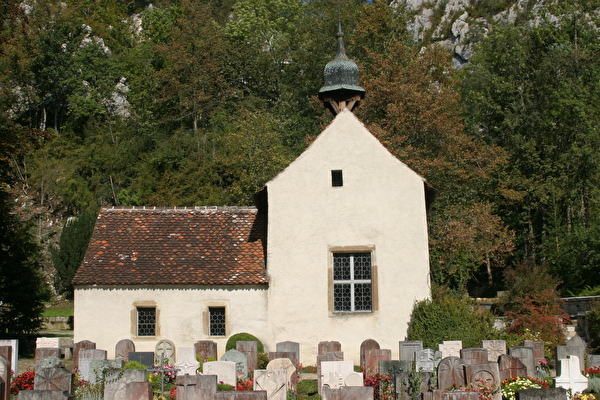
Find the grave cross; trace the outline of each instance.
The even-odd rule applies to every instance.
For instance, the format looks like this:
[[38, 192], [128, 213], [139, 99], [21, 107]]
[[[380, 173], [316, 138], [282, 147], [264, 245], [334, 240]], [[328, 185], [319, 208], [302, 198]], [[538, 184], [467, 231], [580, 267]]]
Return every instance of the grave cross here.
[[148, 372], [159, 372], [161, 377], [161, 396], [164, 396], [164, 392], [165, 374], [169, 372], [171, 372], [175, 373], [180, 370], [179, 369], [171, 368], [165, 368], [164, 359], [164, 353], [162, 353], [160, 357], [160, 363], [159, 368], [147, 369]]

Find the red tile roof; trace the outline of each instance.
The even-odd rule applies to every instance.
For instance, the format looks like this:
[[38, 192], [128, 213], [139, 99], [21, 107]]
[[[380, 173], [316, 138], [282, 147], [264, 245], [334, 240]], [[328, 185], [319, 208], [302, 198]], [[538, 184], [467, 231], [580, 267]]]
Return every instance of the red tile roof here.
[[123, 207], [101, 209], [84, 259], [73, 280], [74, 285], [143, 285], [166, 284], [226, 285], [268, 284], [268, 279], [265, 269], [264, 254], [260, 236], [261, 228], [257, 209], [252, 207], [219, 207], [171, 208]]

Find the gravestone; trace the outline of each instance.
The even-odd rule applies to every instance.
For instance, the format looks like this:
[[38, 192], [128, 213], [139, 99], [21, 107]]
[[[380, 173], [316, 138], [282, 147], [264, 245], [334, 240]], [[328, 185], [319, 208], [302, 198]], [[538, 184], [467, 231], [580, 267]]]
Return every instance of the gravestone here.
[[565, 400], [567, 397], [567, 390], [563, 388], [540, 388], [536, 389], [526, 389], [515, 392], [515, 396], [516, 400]]
[[[11, 363], [12, 368], [15, 376], [19, 372], [18, 365], [18, 361], [19, 341], [16, 339], [0, 339], [0, 355], [1, 355], [8, 359]], [[8, 353], [9, 350], [5, 347], [11, 347], [10, 353]]]
[[536, 377], [536, 365], [537, 363], [534, 358], [533, 353], [533, 348], [529, 347], [521, 346], [517, 346], [509, 348], [509, 355], [519, 358], [524, 365], [527, 369], [527, 376], [532, 377]]
[[217, 375], [181, 375], [176, 377], [176, 396], [177, 400], [213, 400], [217, 390]]
[[366, 351], [370, 350], [379, 349], [380, 349], [380, 346], [378, 342], [372, 339], [366, 339], [361, 343], [360, 348], [360, 365], [361, 369], [366, 370], [365, 357]]
[[380, 373], [387, 375], [391, 377], [395, 376], [403, 372], [407, 372], [407, 373], [412, 371], [412, 362], [404, 360], [405, 361], [395, 360], [382, 360], [379, 364], [379, 369]]
[[106, 372], [111, 370], [122, 369], [124, 365], [123, 360], [111, 360], [97, 359], [93, 359], [89, 361], [90, 376], [89, 383], [95, 384], [103, 380]]
[[126, 370], [106, 372], [104, 386], [104, 400], [130, 400], [126, 398], [126, 384], [133, 382], [147, 382], [146, 370], [126, 369]]
[[424, 349], [416, 352], [415, 357], [416, 362], [415, 365], [415, 370], [418, 372], [433, 372], [435, 367], [434, 357], [434, 353], [432, 349]]
[[541, 360], [545, 360], [544, 345], [544, 341], [524, 340], [524, 346], [527, 347], [531, 347], [533, 350], [533, 356], [537, 366], [539, 361]]
[[236, 363], [236, 375], [238, 379], [247, 379], [248, 373], [248, 366], [247, 359], [246, 355], [234, 349], [231, 349], [224, 354], [219, 361], [231, 361]]
[[423, 345], [422, 341], [399, 341], [399, 356], [401, 361], [415, 361], [415, 355], [416, 351], [419, 351], [423, 349]]
[[56, 367], [54, 368], [37, 368], [35, 372], [34, 381], [34, 390], [53, 390], [65, 391], [72, 394], [73, 392], [73, 382], [74, 376], [72, 373], [61, 367]]
[[217, 343], [213, 341], [209, 340], [203, 340], [197, 341], [194, 345], [195, 351], [198, 356], [200, 356], [202, 363], [209, 361], [211, 358], [217, 361]]
[[595, 366], [600, 366], [600, 355], [590, 354], [588, 356], [588, 366], [592, 367]]
[[374, 397], [374, 392], [373, 387], [368, 386], [364, 387], [355, 387], [345, 386], [338, 389], [333, 389], [326, 387], [324, 388], [322, 396], [323, 400], [372, 400]]
[[498, 358], [502, 355], [507, 353], [506, 340], [482, 340], [482, 347], [488, 350], [488, 362], [498, 362]]
[[236, 370], [236, 362], [230, 361], [215, 361], [211, 362], [206, 362], [202, 364], [203, 368], [203, 375], [217, 375], [217, 381], [226, 384], [230, 385], [235, 386], [237, 381]]
[[442, 400], [478, 400], [480, 395], [476, 392], [466, 392], [452, 391], [450, 392], [443, 392], [442, 395]]
[[154, 365], [154, 359], [155, 357], [153, 352], [130, 352], [129, 355], [129, 361], [135, 361], [140, 363], [144, 365], [149, 368], [152, 368]]
[[[0, 356], [5, 360], [8, 365], [6, 367], [2, 367], [9, 371], [8, 379], [6, 380], [4, 374], [0, 374], [0, 383], [1, 381], [0, 390], [0, 399], [4, 398], [4, 397], [8, 400], [7, 393], [10, 394], [11, 371], [14, 371], [14, 367], [12, 365], [12, 346], [2, 346], [0, 349]], [[14, 373], [11, 374], [14, 375]]]
[[581, 373], [579, 360], [577, 356], [571, 355], [564, 359], [560, 359], [561, 367], [561, 374], [555, 378], [555, 387], [562, 387], [568, 390], [581, 393], [588, 387], [588, 378]]
[[200, 363], [197, 361], [196, 356], [195, 347], [184, 347], [178, 349], [177, 363], [174, 364], [175, 369], [178, 369], [176, 375], [183, 375], [187, 374], [191, 375], [195, 375], [197, 371], [200, 367]]
[[292, 362], [289, 358], [279, 358], [270, 361], [267, 365], [266, 370], [286, 370], [287, 388], [289, 390], [295, 390], [296, 376], [296, 368]]
[[286, 342], [280, 342], [276, 344], [276, 352], [294, 352], [296, 361], [293, 360], [295, 359], [290, 358], [295, 365], [298, 366], [298, 362], [300, 359], [300, 344], [296, 342], [288, 341], [284, 341]]
[[[474, 383], [485, 381], [487, 385], [497, 384], [501, 383], [498, 363], [489, 363], [487, 362], [483, 364], [467, 364], [464, 366], [465, 370], [465, 380], [467, 385]], [[494, 400], [501, 400], [502, 396], [501, 391], [494, 396]]]
[[488, 354], [486, 349], [482, 348], [467, 348], [460, 350], [460, 358], [464, 360], [466, 364], [483, 364], [488, 362]]
[[466, 384], [464, 372], [465, 361], [457, 357], [451, 356], [443, 359], [440, 362], [437, 373], [438, 377], [438, 387], [443, 390], [451, 388], [453, 386], [463, 386]]
[[88, 349], [80, 350], [78, 354], [78, 369], [80, 376], [80, 378], [87, 381], [91, 381], [93, 378], [91, 375], [90, 360], [106, 360], [107, 354], [106, 350]]
[[115, 349], [115, 360], [123, 360], [126, 364], [129, 360], [129, 354], [135, 351], [135, 345], [132, 340], [126, 339], [122, 339], [116, 344]]
[[364, 377], [363, 373], [357, 372], [350, 372], [344, 379], [344, 383], [346, 387], [349, 386], [364, 386]]
[[65, 391], [36, 390], [22, 390], [16, 395], [15, 400], [73, 400], [74, 396]]
[[152, 388], [152, 384], [149, 382], [131, 382], [126, 384], [125, 394], [126, 400], [153, 400]]
[[254, 379], [253, 390], [263, 390], [267, 391], [267, 398], [270, 400], [286, 400], [287, 392], [287, 379], [285, 370], [254, 370]]
[[38, 337], [36, 340], [36, 348], [61, 348], [61, 338], [59, 337]]
[[82, 350], [86, 350], [95, 349], [96, 347], [96, 343], [87, 340], [83, 340], [74, 344], [73, 351], [73, 367], [76, 368], [78, 367], [79, 357], [79, 352]]
[[354, 368], [353, 361], [321, 361], [320, 383], [319, 390], [324, 386], [328, 386], [333, 389], [337, 389], [340, 387], [345, 385], [346, 376], [354, 372]]
[[6, 400], [10, 399], [10, 393], [11, 371], [11, 365], [9, 359], [5, 358], [4, 356], [0, 356], [0, 379], [5, 383], [4, 386], [3, 391], [0, 395], [0, 400]]
[[499, 357], [498, 362], [500, 374], [500, 380], [502, 381], [513, 378], [527, 376], [527, 369], [520, 359], [506, 354], [504, 354]]
[[336, 341], [323, 341], [318, 344], [318, 355], [322, 356], [328, 354], [326, 353], [335, 352], [340, 352], [341, 350], [341, 346], [340, 342]]
[[371, 377], [379, 373], [379, 365], [380, 361], [387, 361], [391, 360], [391, 349], [372, 349], [366, 351], [365, 358], [366, 367], [365, 370], [365, 374], [367, 377]]
[[321, 367], [322, 362], [329, 361], [344, 361], [344, 353], [340, 351], [333, 352], [329, 352], [324, 355], [318, 355], [317, 358], [317, 385], [319, 389], [322, 386], [321, 381], [322, 378]]
[[561, 365], [560, 360], [565, 359], [569, 356], [576, 356], [580, 361], [580, 370], [583, 371], [585, 370], [584, 360], [585, 358], [585, 347], [577, 346], [556, 346], [556, 369], [557, 375], [561, 375]]
[[265, 391], [219, 391], [214, 395], [214, 400], [267, 400], [267, 392]]
[[155, 347], [155, 364], [159, 363], [162, 357], [163, 357], [165, 364], [174, 364], [176, 361], [175, 355], [176, 351], [174, 343], [169, 340], [163, 339], [158, 341]]
[[442, 358], [452, 357], [456, 357], [460, 358], [460, 351], [462, 348], [462, 341], [444, 341], [443, 343], [438, 345], [439, 350], [442, 354]]
[[290, 359], [293, 364], [294, 364], [296, 368], [300, 365], [296, 357], [297, 352], [269, 352], [269, 361], [280, 358], [285, 358]]
[[257, 341], [237, 341], [236, 344], [236, 349], [245, 355], [246, 355], [248, 366], [248, 371], [255, 371], [258, 360], [258, 356]]
[[60, 352], [60, 348], [36, 348], [35, 351], [35, 362], [36, 366], [48, 357], [53, 357], [60, 358], [61, 354]]
[[566, 346], [581, 347], [586, 347], [586, 343], [585, 342], [579, 335], [576, 335], [567, 341]]
[[64, 365], [61, 359], [56, 357], [47, 357], [36, 366], [36, 368], [47, 368], [64, 367]]

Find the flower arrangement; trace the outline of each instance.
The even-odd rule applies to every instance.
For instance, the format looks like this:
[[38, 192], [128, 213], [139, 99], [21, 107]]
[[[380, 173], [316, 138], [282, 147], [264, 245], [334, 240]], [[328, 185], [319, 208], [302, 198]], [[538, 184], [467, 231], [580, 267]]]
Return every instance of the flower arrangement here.
[[373, 387], [374, 391], [374, 400], [391, 400], [395, 399], [395, 393], [393, 381], [392, 377], [385, 374], [376, 373], [376, 374], [368, 376], [365, 373], [364, 385]]
[[239, 391], [249, 391], [253, 390], [253, 379], [239, 379], [237, 382], [236, 386], [236, 390]]
[[500, 384], [493, 382], [488, 382], [484, 379], [478, 378], [468, 386], [454, 386], [451, 388], [444, 390], [444, 392], [451, 391], [477, 392], [479, 400], [492, 400], [495, 394], [497, 394], [500, 390]]
[[25, 372], [13, 378], [10, 389], [12, 394], [14, 395], [18, 394], [20, 390], [34, 390], [34, 383], [35, 371], [28, 368]]
[[503, 399], [515, 400], [515, 393], [520, 390], [526, 389], [539, 388], [548, 388], [549, 386], [546, 382], [530, 377], [518, 377], [514, 378], [508, 379], [502, 382], [501, 390]]
[[596, 366], [597, 367], [589, 367], [585, 369], [585, 375], [589, 378], [596, 377], [600, 377], [600, 367]]
[[573, 400], [596, 400], [596, 398], [594, 394], [588, 393], [578, 393], [576, 394], [569, 399]]

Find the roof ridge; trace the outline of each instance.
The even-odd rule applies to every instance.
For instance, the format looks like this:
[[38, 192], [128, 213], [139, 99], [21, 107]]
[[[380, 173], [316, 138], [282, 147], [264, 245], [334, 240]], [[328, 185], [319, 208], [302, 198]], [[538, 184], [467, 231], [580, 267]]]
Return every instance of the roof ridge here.
[[216, 210], [221, 210], [225, 211], [230, 210], [257, 210], [256, 206], [181, 206], [179, 207], [175, 206], [171, 207], [165, 206], [109, 206], [107, 207], [101, 207], [101, 211], [193, 211]]

